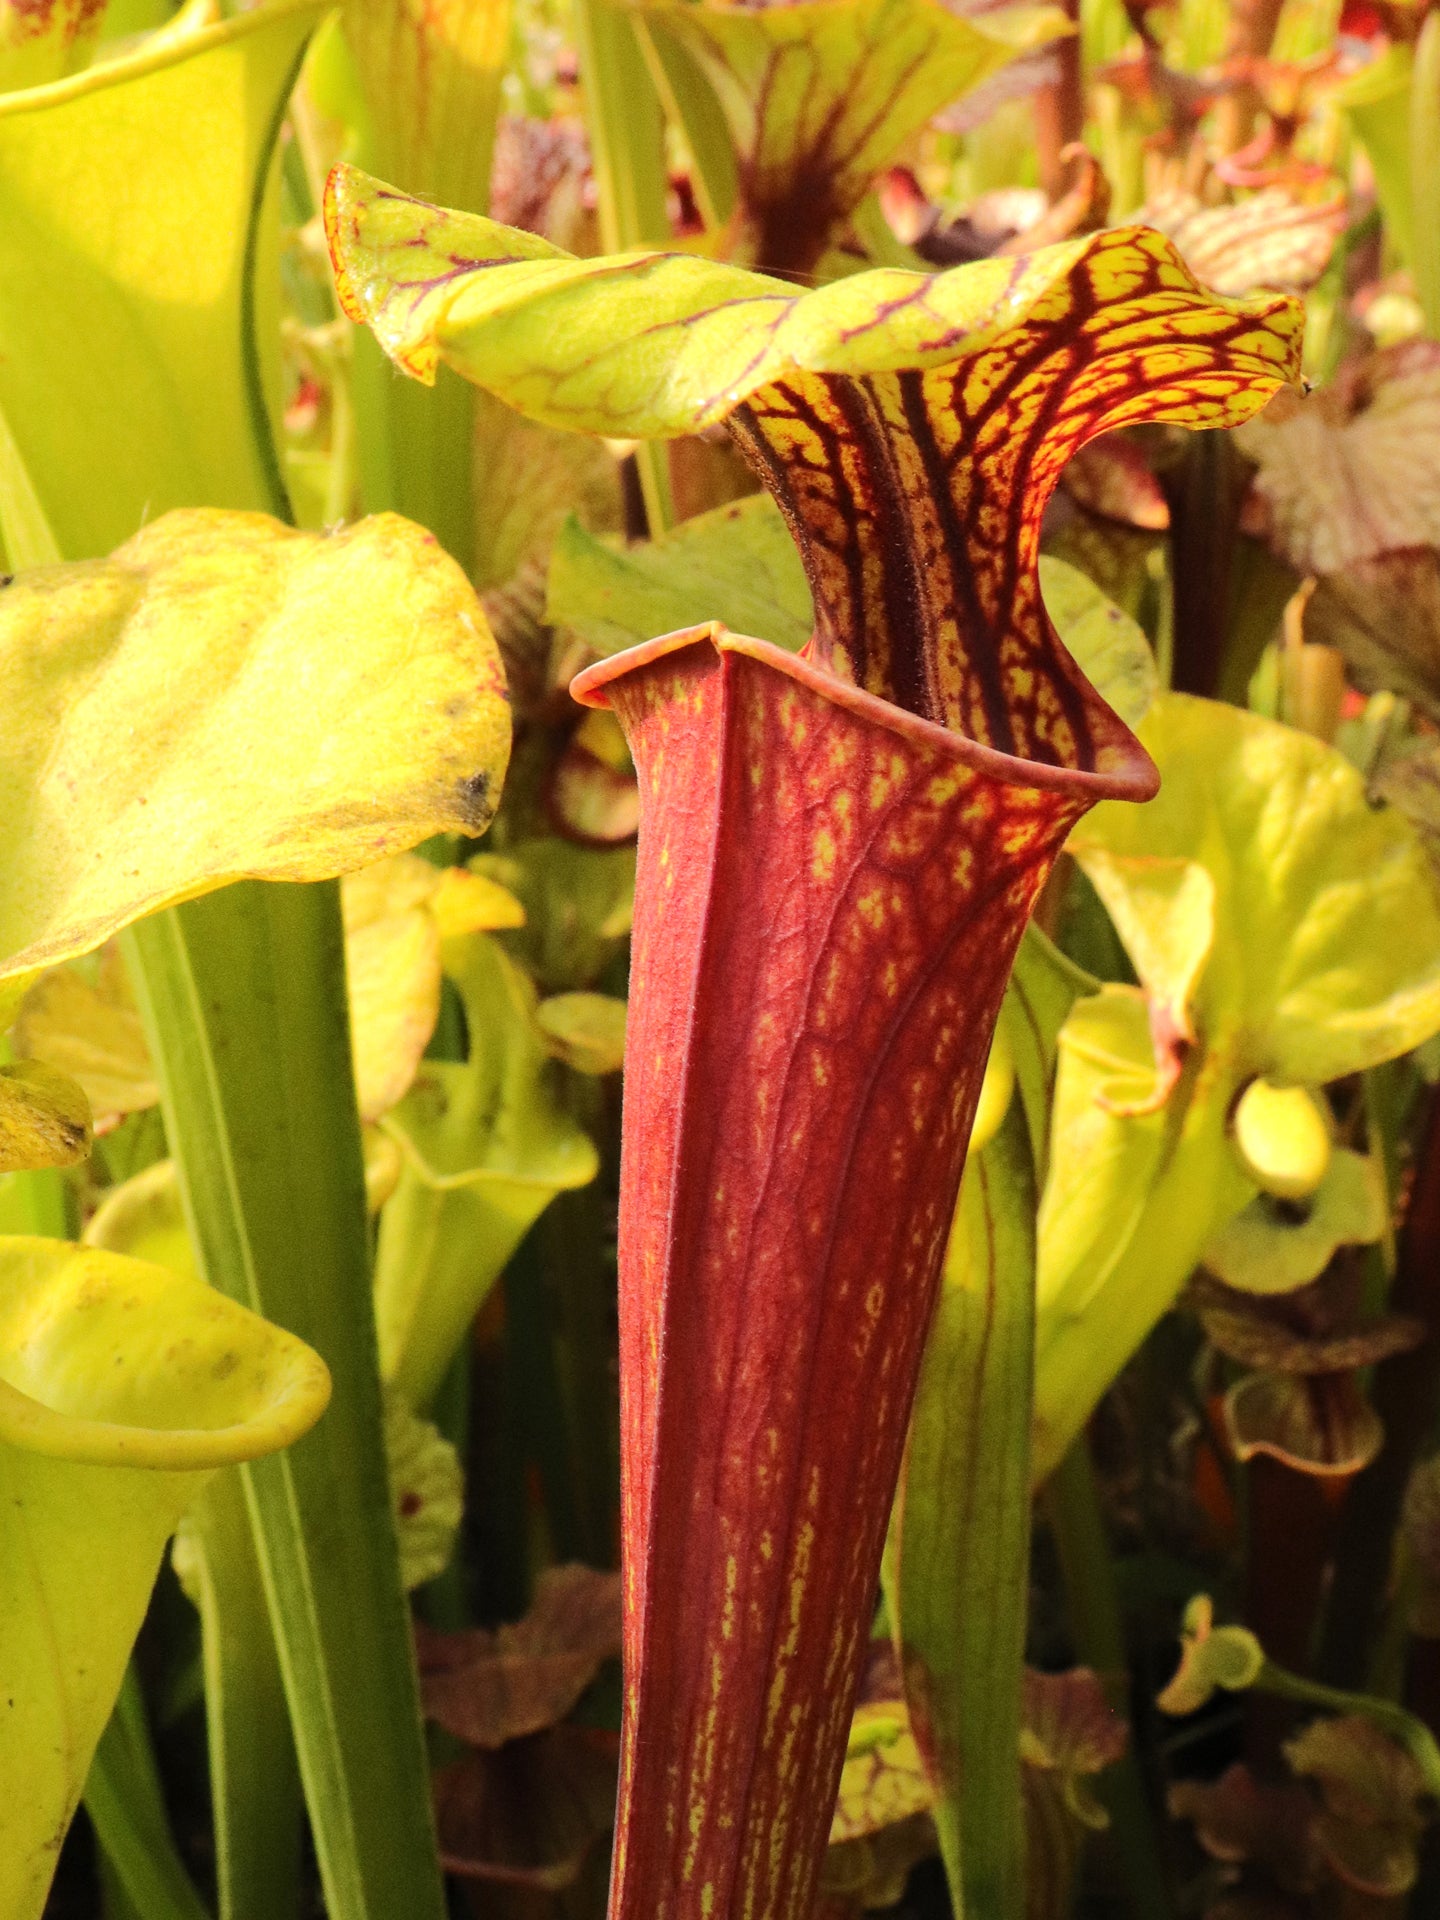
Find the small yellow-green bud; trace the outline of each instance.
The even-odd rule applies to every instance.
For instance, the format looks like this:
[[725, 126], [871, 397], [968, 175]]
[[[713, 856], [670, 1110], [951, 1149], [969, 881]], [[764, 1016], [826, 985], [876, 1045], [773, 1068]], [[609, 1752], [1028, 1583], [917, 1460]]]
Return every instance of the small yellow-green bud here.
[[1332, 1144], [1328, 1118], [1319, 1096], [1304, 1087], [1278, 1087], [1260, 1078], [1248, 1085], [1236, 1108], [1232, 1127], [1237, 1152], [1248, 1174], [1266, 1192], [1283, 1199], [1301, 1200], [1315, 1193], [1331, 1162]]

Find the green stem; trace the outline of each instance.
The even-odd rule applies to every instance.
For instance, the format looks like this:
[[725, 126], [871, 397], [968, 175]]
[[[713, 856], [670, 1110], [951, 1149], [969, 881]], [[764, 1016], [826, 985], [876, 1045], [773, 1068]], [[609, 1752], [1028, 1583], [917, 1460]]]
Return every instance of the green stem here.
[[242, 1469], [331, 1920], [442, 1920], [445, 1900], [435, 1854], [424, 1743], [386, 1472], [359, 1133], [351, 1076], [338, 887], [243, 883], [158, 915], [129, 930], [128, 953], [161, 1083], [166, 1122], [201, 1268], [216, 1287], [310, 1341], [334, 1376], [333, 1403], [315, 1431], [286, 1453]]
[[1031, 1523], [1029, 1491], [1034, 1329], [1034, 1196], [1028, 1137], [1020, 1101], [1015, 1101], [1000, 1133], [968, 1164], [935, 1315], [927, 1344], [887, 1559], [886, 1586], [911, 1710], [941, 1791], [934, 1814], [954, 1909], [967, 1920], [1010, 1920], [1024, 1911], [1025, 1844], [1019, 1758]]
[[[1059, 1561], [1072, 1643], [1079, 1661], [1097, 1671], [1113, 1709], [1124, 1712], [1129, 1708], [1129, 1670], [1121, 1610], [1110, 1551], [1087, 1442], [1083, 1436], [1073, 1444], [1047, 1482], [1040, 1498]], [[1107, 1770], [1098, 1784], [1100, 1797], [1107, 1810], [1130, 1907], [1137, 1920], [1167, 1920], [1173, 1912], [1171, 1889], [1140, 1764], [1133, 1743], [1121, 1760]]]
[[[664, 121], [659, 97], [633, 24], [625, 9], [610, 0], [574, 0], [574, 19], [585, 99], [586, 116], [599, 199], [599, 220], [603, 250], [608, 253], [646, 247], [668, 247], [672, 238], [666, 203], [667, 182], [664, 161]], [[636, 447], [636, 465], [652, 537], [674, 525], [677, 518], [665, 444], [645, 440]]]
[[689, 52], [657, 15], [635, 14], [635, 27], [658, 95], [670, 120], [681, 129], [694, 167], [693, 180], [698, 206], [708, 229], [719, 229], [731, 218], [738, 196], [738, 170], [728, 127], [713, 88]]
[[191, 1516], [202, 1619], [207, 1729], [214, 1814], [220, 1920], [291, 1920], [299, 1913], [302, 1828], [300, 1782], [280, 1668], [239, 1471], [225, 1471], [212, 1481]]
[[132, 1668], [127, 1674], [110, 1720], [96, 1750], [83, 1799], [98, 1841], [125, 1902], [145, 1920], [210, 1920], [180, 1859], [167, 1816], [140, 1689]]
[[1427, 1794], [1440, 1800], [1440, 1747], [1428, 1728], [1415, 1716], [1399, 1705], [1374, 1696], [1331, 1687], [1291, 1673], [1266, 1659], [1252, 1689], [1300, 1704], [1342, 1714], [1366, 1716], [1404, 1747], [1419, 1768]]

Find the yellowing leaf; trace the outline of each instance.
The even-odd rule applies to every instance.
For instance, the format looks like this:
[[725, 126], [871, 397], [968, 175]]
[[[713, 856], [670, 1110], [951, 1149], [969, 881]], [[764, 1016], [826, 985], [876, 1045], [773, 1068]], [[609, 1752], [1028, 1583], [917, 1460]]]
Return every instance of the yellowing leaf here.
[[11, 1920], [39, 1920], [58, 1849], [116, 1695], [167, 1539], [213, 1469], [285, 1447], [313, 1425], [329, 1398], [327, 1369], [308, 1347], [198, 1282], [100, 1249], [32, 1238], [5, 1238], [0, 1243], [0, 1605], [6, 1629], [0, 1639], [0, 1782], [3, 1786], [5, 1844], [0, 1850], [0, 1910]]
[[[9, 443], [10, 465], [0, 456], [0, 523], [12, 565], [103, 554], [169, 510], [203, 501], [226, 507], [278, 509], [283, 499], [265, 417], [278, 385], [278, 328], [260, 326], [278, 299], [275, 199], [264, 187], [279, 116], [307, 36], [323, 10], [317, 0], [280, 0], [195, 33], [145, 43], [124, 57], [54, 84], [0, 96], [0, 442]], [[55, 543], [48, 552], [35, 546], [37, 526]]]
[[8, 748], [0, 779], [0, 973], [16, 972], [85, 952], [137, 917], [245, 875], [300, 880], [332, 876], [440, 831], [478, 832], [493, 810], [509, 752], [509, 720], [498, 657], [469, 584], [425, 532], [385, 515], [329, 536], [295, 532], [263, 517], [200, 511], [166, 515], [107, 560], [33, 571], [0, 591], [0, 704]]
[[1214, 941], [1215, 883], [1210, 873], [1194, 860], [1139, 855], [1121, 860], [1102, 847], [1089, 848], [1081, 842], [1073, 850], [1105, 906], [1146, 991], [1157, 1069], [1156, 1089], [1148, 1098], [1164, 1101], [1181, 1067], [1181, 1049], [1196, 1039], [1190, 1007]]
[[164, 1158], [106, 1193], [84, 1230], [84, 1243], [162, 1266], [179, 1275], [200, 1278], [184, 1218], [175, 1162]]
[[1054, 1467], [1115, 1375], [1179, 1292], [1220, 1222], [1237, 1212], [1254, 1196], [1225, 1131], [1232, 1082], [1224, 1060], [1199, 1054], [1163, 1105], [1153, 1099], [1158, 1079], [1147, 1004], [1136, 990], [1111, 986], [1077, 1001], [1061, 1031], [1048, 1174], [1040, 1205], [1033, 1470], [1038, 1481]]
[[486, 875], [454, 867], [441, 871], [438, 885], [428, 903], [444, 941], [467, 933], [518, 928], [525, 924], [525, 909], [511, 892]]
[[537, 1005], [536, 1023], [551, 1052], [581, 1073], [601, 1075], [619, 1071], [624, 1059], [626, 1004], [623, 1000], [592, 992], [571, 992], [550, 997]]
[[0, 1067], [0, 1172], [70, 1165], [84, 1159], [90, 1150], [92, 1127], [90, 1108], [83, 1089], [67, 1076], [41, 1061], [25, 1060]]
[[440, 935], [432, 917], [421, 908], [411, 908], [364, 924], [346, 934], [346, 973], [350, 999], [352, 1051], [360, 1119], [374, 1121], [401, 1100], [410, 1085], [438, 1019], [441, 994]]
[[523, 924], [525, 914], [514, 896], [492, 879], [457, 868], [440, 869], [419, 855], [404, 854], [344, 876], [342, 894], [353, 1060], [361, 1121], [376, 1121], [407, 1093], [435, 1028], [440, 1009], [443, 940], [469, 932]]
[[125, 1115], [155, 1106], [160, 1098], [140, 1016], [128, 995], [116, 952], [94, 985], [71, 966], [45, 973], [27, 994], [15, 1023], [12, 1043], [18, 1055], [44, 1061], [74, 1079], [83, 1088], [101, 1127]]

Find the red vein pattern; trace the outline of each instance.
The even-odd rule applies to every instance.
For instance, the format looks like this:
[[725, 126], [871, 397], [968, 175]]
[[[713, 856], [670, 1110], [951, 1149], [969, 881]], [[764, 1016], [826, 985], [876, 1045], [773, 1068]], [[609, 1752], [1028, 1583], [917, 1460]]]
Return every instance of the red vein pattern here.
[[1202, 303], [1158, 235], [1100, 235], [1015, 323], [939, 369], [849, 375], [793, 369], [758, 387], [741, 377], [729, 424], [791, 522], [815, 595], [817, 631], [802, 658], [710, 628], [670, 637], [593, 667], [575, 683], [576, 697], [615, 708], [641, 777], [641, 827], [625, 1101], [620, 1243], [626, 1701], [611, 1920], [809, 1920], [868, 1635], [883, 1537], [993, 1023], [1025, 920], [1066, 833], [1101, 794], [1148, 798], [1155, 769], [1070, 660], [1039, 600], [1039, 520], [1065, 460], [1092, 435], [1137, 418], [1220, 425], [1244, 417], [1275, 384], [1296, 345], [1289, 309], [1247, 314]]
[[611, 1920], [803, 1920], [810, 1912], [868, 1637], [884, 1530], [991, 1030], [1029, 908], [1069, 827], [1100, 792], [1152, 790], [1153, 770], [1135, 742], [1107, 778], [1009, 763], [766, 645], [702, 628], [631, 652], [582, 675], [577, 695], [617, 711], [637, 760], [643, 807], [627, 1060], [621, 1212], [622, 1400], [627, 1692]]
[[817, 605], [813, 657], [829, 670], [888, 700], [1003, 751], [1063, 766], [1101, 765], [1115, 746], [1101, 712], [1102, 736], [1092, 737], [1083, 681], [1060, 644], [1040, 600], [1037, 567], [1041, 518], [1064, 466], [1078, 448], [1099, 434], [1142, 420], [1198, 427], [1232, 424], [1252, 409], [1258, 346], [1273, 320], [1198, 304], [1158, 235], [1106, 235], [996, 343], [939, 370], [856, 377], [796, 373], [765, 387], [730, 416], [730, 429], [787, 516], [804, 558]]

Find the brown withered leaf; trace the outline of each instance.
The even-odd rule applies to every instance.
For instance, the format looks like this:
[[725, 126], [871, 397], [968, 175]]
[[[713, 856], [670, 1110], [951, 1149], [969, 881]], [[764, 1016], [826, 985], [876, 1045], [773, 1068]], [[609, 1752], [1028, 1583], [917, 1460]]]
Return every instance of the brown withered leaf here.
[[1380, 553], [1440, 543], [1440, 342], [1411, 338], [1346, 367], [1328, 385], [1301, 401], [1287, 388], [1235, 434], [1242, 451], [1258, 465], [1253, 492], [1267, 510], [1270, 540], [1276, 551], [1302, 574], [1332, 574]]
[[1043, 1673], [1027, 1667], [1024, 1677], [1020, 1755], [1027, 1768], [1056, 1775], [1067, 1810], [1086, 1827], [1098, 1830], [1107, 1824], [1106, 1812], [1086, 1782], [1123, 1757], [1128, 1745], [1129, 1731], [1125, 1720], [1110, 1706], [1098, 1675], [1087, 1667], [1060, 1673]]
[[1244, 1763], [1235, 1763], [1213, 1782], [1181, 1781], [1169, 1788], [1168, 1805], [1172, 1817], [1192, 1823], [1198, 1842], [1211, 1857], [1228, 1865], [1254, 1864], [1268, 1874], [1282, 1891], [1310, 1893], [1318, 1884], [1322, 1862], [1312, 1830], [1315, 1808], [1310, 1795], [1294, 1782], [1272, 1783], [1260, 1781]]
[[1199, 1317], [1208, 1339], [1219, 1351], [1242, 1366], [1293, 1375], [1323, 1375], [1368, 1366], [1418, 1345], [1425, 1336], [1423, 1324], [1405, 1315], [1384, 1315], [1363, 1325], [1354, 1323], [1350, 1290], [1330, 1287], [1324, 1279], [1284, 1294], [1256, 1295], [1230, 1288], [1212, 1276], [1202, 1274], [1187, 1291], [1186, 1300]]
[[441, 1860], [447, 1871], [475, 1880], [554, 1894], [575, 1883], [591, 1850], [613, 1823], [618, 1767], [618, 1737], [599, 1730], [562, 1725], [519, 1739], [497, 1751], [472, 1751], [436, 1773], [433, 1788]]
[[1164, 531], [1170, 524], [1169, 507], [1160, 482], [1137, 439], [1122, 431], [1104, 435], [1086, 445], [1066, 464], [1061, 483], [1073, 500], [1108, 522], [1152, 532]]
[[1407, 1488], [1402, 1515], [1403, 1536], [1415, 1569], [1415, 1589], [1410, 1608], [1411, 1632], [1426, 1638], [1440, 1638], [1440, 1454], [1416, 1466]]
[[1320, 579], [1304, 610], [1305, 639], [1340, 649], [1356, 684], [1367, 693], [1388, 689], [1415, 701], [1434, 717], [1440, 717], [1440, 554], [1432, 547], [1410, 547], [1369, 556]]
[[1259, 290], [1304, 292], [1314, 285], [1325, 269], [1349, 215], [1343, 197], [1319, 202], [1300, 200], [1283, 187], [1269, 187], [1236, 204], [1206, 207], [1194, 194], [1178, 189], [1156, 196], [1131, 217], [1135, 223], [1154, 227], [1171, 238], [1198, 279], [1220, 294], [1236, 296]]
[[1315, 1839], [1336, 1876], [1361, 1893], [1381, 1897], [1402, 1895], [1413, 1885], [1418, 1873], [1417, 1843], [1425, 1824], [1422, 1776], [1415, 1760], [1368, 1717], [1356, 1714], [1317, 1720], [1283, 1747], [1292, 1770], [1315, 1781], [1324, 1807], [1315, 1824]]
[[42, 1060], [83, 1087], [94, 1113], [96, 1134], [108, 1133], [125, 1115], [158, 1105], [159, 1094], [141, 1020], [115, 943], [102, 951], [98, 973], [92, 982], [77, 966], [61, 966], [42, 973], [23, 1000], [12, 1033], [12, 1046], [19, 1057]]
[[506, 114], [497, 123], [490, 187], [490, 216], [505, 225], [536, 233], [569, 252], [588, 250], [577, 246], [591, 188], [591, 155], [584, 125], [580, 120], [562, 116], [549, 119]]
[[521, 1621], [490, 1631], [483, 1628], [444, 1633], [417, 1625], [416, 1634], [424, 1710], [430, 1719], [473, 1746], [490, 1750], [561, 1722], [607, 1660], [619, 1654], [621, 1633], [620, 1575], [572, 1564], [545, 1570], [538, 1578], [534, 1605]]

